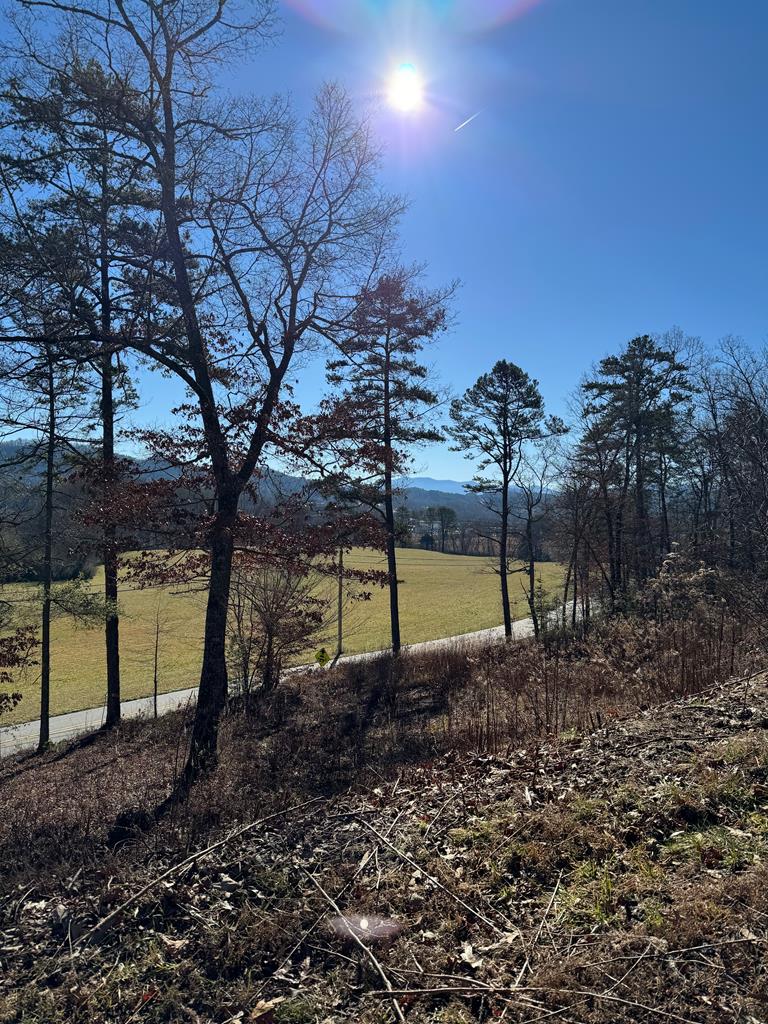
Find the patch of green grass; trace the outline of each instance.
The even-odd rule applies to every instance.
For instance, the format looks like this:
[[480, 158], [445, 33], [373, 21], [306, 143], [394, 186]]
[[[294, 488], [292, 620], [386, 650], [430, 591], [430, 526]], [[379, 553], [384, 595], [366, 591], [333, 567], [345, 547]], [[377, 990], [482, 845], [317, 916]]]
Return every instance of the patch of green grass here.
[[711, 822], [715, 813], [710, 803], [706, 800], [698, 789], [674, 784], [668, 784], [660, 788], [659, 795], [659, 809], [661, 813], [668, 817], [670, 821], [685, 827], [700, 826]]
[[0, 1024], [63, 1024], [65, 1019], [61, 1010], [57, 1007], [55, 999], [52, 993], [29, 986], [7, 996], [0, 996]]
[[581, 862], [572, 873], [570, 882], [562, 894], [562, 905], [567, 915], [575, 922], [591, 925], [596, 924], [603, 926], [613, 921], [619, 911], [615, 889], [616, 877], [616, 868], [611, 860], [600, 862], [589, 858]]
[[587, 798], [577, 796], [568, 804], [568, 809], [573, 819], [578, 822], [583, 823], [598, 821], [605, 815], [605, 805], [599, 801]]
[[452, 1004], [437, 1011], [434, 1019], [436, 1024], [472, 1024], [475, 1019], [466, 1008], [458, 1004]]
[[[499, 584], [490, 559], [408, 549], [398, 551], [401, 627], [404, 643], [415, 643], [492, 627], [501, 624]], [[124, 700], [149, 695], [152, 691], [156, 617], [160, 617], [158, 675], [160, 692], [197, 686], [202, 650], [204, 595], [199, 592], [179, 592], [169, 588], [138, 590], [125, 587], [120, 594], [120, 644], [122, 692]], [[51, 714], [59, 714], [102, 704], [105, 699], [105, 656], [102, 630], [78, 626], [71, 618], [55, 617], [52, 626], [52, 669]], [[345, 652], [354, 653], [386, 648], [389, 637], [388, 591], [375, 587], [370, 601], [354, 602], [344, 617]], [[5, 725], [37, 718], [39, 703], [39, 679], [33, 667], [17, 682], [24, 699], [0, 724]], [[384, 555], [370, 550], [356, 548], [346, 559], [349, 569], [385, 569]], [[36, 613], [32, 604], [40, 590], [31, 584], [6, 587], [4, 596], [30, 600], [24, 612], [30, 622]], [[528, 611], [519, 576], [513, 576], [511, 586], [512, 611], [515, 618], [527, 617]], [[545, 590], [552, 591], [561, 584], [562, 566], [544, 563], [538, 567]], [[103, 571], [99, 568], [91, 584], [95, 592], [103, 592]], [[312, 661], [313, 650], [299, 661]]]
[[688, 861], [704, 868], [723, 868], [733, 871], [741, 870], [753, 863], [764, 851], [766, 845], [749, 832], [723, 826], [715, 826], [701, 831], [688, 832], [672, 837], [664, 846], [662, 857], [664, 861]]
[[481, 818], [467, 825], [449, 830], [448, 837], [458, 846], [472, 848], [487, 846], [492, 841], [503, 837], [503, 833], [506, 823], [501, 824], [497, 820], [490, 818]]
[[[502, 621], [498, 576], [494, 573], [495, 560], [478, 557], [455, 555], [403, 548], [397, 552], [401, 624], [404, 643], [414, 643], [499, 626]], [[346, 616], [345, 649], [351, 653], [385, 648], [389, 641], [389, 607], [387, 590], [375, 589], [371, 601], [354, 604]], [[349, 567], [386, 570], [385, 558], [380, 553], [356, 548], [347, 561]], [[513, 618], [527, 617], [529, 613], [520, 574], [511, 577], [510, 590]], [[552, 592], [561, 585], [563, 570], [559, 564], [541, 563], [537, 568], [546, 592]]]
[[278, 1005], [273, 1013], [276, 1024], [311, 1024], [317, 1020], [319, 1008], [315, 999], [299, 997]]
[[753, 787], [741, 772], [734, 772], [727, 775], [712, 773], [701, 781], [700, 788], [703, 798], [716, 807], [722, 807], [737, 811], [753, 808], [755, 804], [755, 796]]
[[641, 904], [640, 908], [640, 912], [646, 928], [650, 934], [657, 934], [663, 926], [664, 922], [663, 908], [657, 900], [649, 899]]
[[744, 764], [749, 767], [763, 767], [768, 765], [768, 737], [764, 732], [760, 732], [729, 739], [716, 746], [710, 756], [710, 760], [717, 764], [735, 765]]
[[641, 790], [636, 783], [630, 781], [623, 784], [618, 787], [613, 794], [611, 802], [615, 810], [622, 812], [635, 811], [639, 808], [643, 800], [643, 795]]
[[768, 838], [768, 815], [761, 812], [755, 812], [749, 815], [748, 820], [750, 829], [760, 836]]

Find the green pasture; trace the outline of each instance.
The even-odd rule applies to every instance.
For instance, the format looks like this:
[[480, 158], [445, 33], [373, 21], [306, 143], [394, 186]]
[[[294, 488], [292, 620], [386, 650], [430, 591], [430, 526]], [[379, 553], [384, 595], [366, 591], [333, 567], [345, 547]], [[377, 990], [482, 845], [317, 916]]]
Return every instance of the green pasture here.
[[[499, 584], [489, 559], [408, 549], [398, 551], [402, 642], [412, 643], [460, 634], [501, 624]], [[180, 592], [171, 588], [137, 590], [124, 588], [119, 596], [122, 688], [124, 700], [151, 694], [156, 622], [159, 613], [160, 633], [158, 668], [160, 692], [197, 685], [202, 647], [204, 596], [199, 592]], [[99, 628], [85, 628], [64, 615], [52, 622], [52, 674], [51, 713], [58, 714], [102, 704], [105, 697], [105, 665], [103, 636]], [[375, 588], [371, 600], [354, 602], [344, 612], [345, 652], [352, 653], [386, 648], [389, 636], [387, 589]], [[17, 681], [24, 698], [13, 714], [4, 718], [2, 725], [38, 717], [39, 678], [34, 667]], [[33, 602], [39, 590], [31, 584], [4, 588], [3, 596], [17, 601], [20, 617], [36, 614]], [[386, 568], [382, 554], [358, 548], [348, 555], [345, 563], [351, 568]], [[528, 615], [521, 574], [510, 577], [514, 618]], [[543, 562], [537, 569], [546, 592], [558, 587], [562, 579], [562, 566]], [[91, 585], [100, 592], [104, 577], [99, 569]], [[326, 644], [331, 652], [335, 649], [335, 624]], [[308, 650], [306, 660], [311, 660], [314, 652]]]

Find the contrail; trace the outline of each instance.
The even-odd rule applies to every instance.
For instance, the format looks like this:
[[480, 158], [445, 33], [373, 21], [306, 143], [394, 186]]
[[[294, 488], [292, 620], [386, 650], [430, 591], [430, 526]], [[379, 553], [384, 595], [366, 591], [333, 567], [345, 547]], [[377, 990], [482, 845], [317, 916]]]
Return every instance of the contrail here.
[[479, 110], [455, 128], [454, 133], [459, 131], [468, 125], [482, 112]]

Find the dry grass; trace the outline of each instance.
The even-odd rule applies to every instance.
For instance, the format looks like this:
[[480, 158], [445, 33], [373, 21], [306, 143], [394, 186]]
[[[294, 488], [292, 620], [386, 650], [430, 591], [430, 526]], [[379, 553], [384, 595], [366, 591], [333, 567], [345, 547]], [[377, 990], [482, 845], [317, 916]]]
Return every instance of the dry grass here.
[[[408, 549], [398, 553], [403, 641], [410, 644], [499, 625], [501, 620], [498, 580], [488, 559]], [[199, 678], [204, 604], [201, 593], [181, 593], [163, 589], [141, 590], [124, 589], [120, 599], [121, 671], [124, 700], [151, 694], [156, 616], [160, 614], [159, 685], [161, 692], [195, 686]], [[58, 714], [102, 704], [105, 698], [105, 660], [103, 638], [99, 629], [86, 629], [66, 617], [53, 620], [51, 713]], [[386, 592], [376, 588], [370, 601], [353, 603], [345, 616], [345, 649], [350, 653], [382, 649], [388, 642], [388, 600]], [[20, 679], [18, 687], [25, 697], [15, 710], [3, 718], [3, 725], [34, 719], [38, 715], [39, 681], [33, 669]], [[357, 548], [347, 559], [352, 569], [386, 568], [382, 555]], [[562, 567], [546, 562], [539, 567], [545, 591], [560, 588]], [[515, 584], [521, 577], [512, 577], [513, 616], [524, 617], [528, 614], [522, 587]], [[5, 596], [23, 602], [26, 595], [37, 593], [31, 586], [7, 587]], [[103, 576], [99, 568], [91, 585], [100, 592]], [[20, 605], [21, 616], [30, 616], [33, 611]], [[312, 660], [313, 650], [297, 660]]]
[[[768, 942], [768, 895], [763, 857], [768, 854], [768, 686], [764, 678], [718, 686], [718, 662], [729, 661], [701, 623], [687, 623], [690, 643], [663, 660], [651, 656], [659, 639], [652, 624], [616, 625], [586, 644], [518, 645], [473, 654], [453, 649], [405, 659], [397, 671], [388, 658], [294, 680], [251, 718], [233, 713], [225, 723], [220, 767], [176, 817], [139, 833], [112, 827], [123, 811], [148, 811], [168, 792], [185, 739], [183, 716], [130, 725], [117, 739], [98, 735], [91, 744], [1, 765], [0, 862], [8, 866], [0, 890], [1, 1024], [76, 1024], [259, 1021], [263, 1024], [388, 1021], [394, 1018], [378, 979], [323, 923], [333, 912], [310, 875], [350, 913], [392, 916], [405, 926], [401, 937], [376, 952], [411, 1024], [552, 1019], [597, 1024], [677, 1018], [699, 1024], [765, 1019], [768, 1005], [764, 955]], [[80, 947], [77, 937], [157, 876], [237, 825], [317, 799], [203, 857], [136, 899], [99, 942]], [[738, 644], [733, 662], [748, 657]]]
[[[661, 627], [652, 622], [618, 620], [596, 627], [588, 639], [554, 638], [543, 646], [524, 641], [481, 648], [450, 647], [402, 656], [396, 663], [388, 655], [289, 678], [276, 693], [245, 717], [234, 710], [223, 725], [221, 765], [214, 780], [201, 785], [185, 814], [185, 827], [199, 833], [236, 810], [238, 816], [254, 814], [293, 795], [331, 794], [345, 790], [365, 769], [379, 770], [452, 752], [497, 753], [528, 743], [561, 738], [566, 742], [659, 703], [703, 691], [733, 674], [749, 673], [755, 665], [751, 647], [715, 622], [687, 622], [685, 643], [670, 624]], [[39, 757], [34, 755], [0, 761], [0, 781], [6, 801], [0, 827], [0, 861], [7, 866], [22, 861], [21, 849], [42, 863], [51, 855], [93, 855], [121, 812], [152, 809], [170, 792], [185, 758], [191, 711], [166, 716], [157, 721], [128, 720], [114, 736], [97, 734]]]

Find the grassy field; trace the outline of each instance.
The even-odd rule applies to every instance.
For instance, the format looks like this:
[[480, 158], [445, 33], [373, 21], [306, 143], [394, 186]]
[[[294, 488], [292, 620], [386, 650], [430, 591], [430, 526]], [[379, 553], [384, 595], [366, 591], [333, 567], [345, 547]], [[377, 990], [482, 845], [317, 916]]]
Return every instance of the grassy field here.
[[[407, 549], [398, 552], [402, 633], [405, 644], [465, 633], [501, 624], [498, 578], [492, 571], [489, 559]], [[151, 694], [156, 616], [160, 616], [159, 687], [162, 692], [197, 685], [202, 645], [203, 595], [199, 593], [175, 593], [168, 590], [123, 590], [120, 600], [121, 669], [123, 698], [128, 699]], [[67, 617], [53, 620], [51, 713], [58, 714], [101, 704], [105, 697], [104, 642], [99, 629], [82, 628]], [[388, 646], [388, 591], [376, 588], [371, 601], [353, 603], [345, 615], [345, 650], [350, 653], [375, 650]], [[4, 718], [2, 725], [33, 719], [38, 715], [39, 681], [33, 669], [18, 684], [24, 698], [13, 714]], [[381, 554], [358, 548], [346, 559], [350, 568], [386, 568]], [[527, 609], [520, 575], [510, 579], [514, 618], [526, 617]], [[563, 576], [560, 565], [542, 564], [539, 569], [545, 591], [558, 586]], [[100, 590], [103, 580], [100, 570], [93, 579], [93, 587]], [[25, 587], [15, 587], [17, 598], [24, 597]]]

